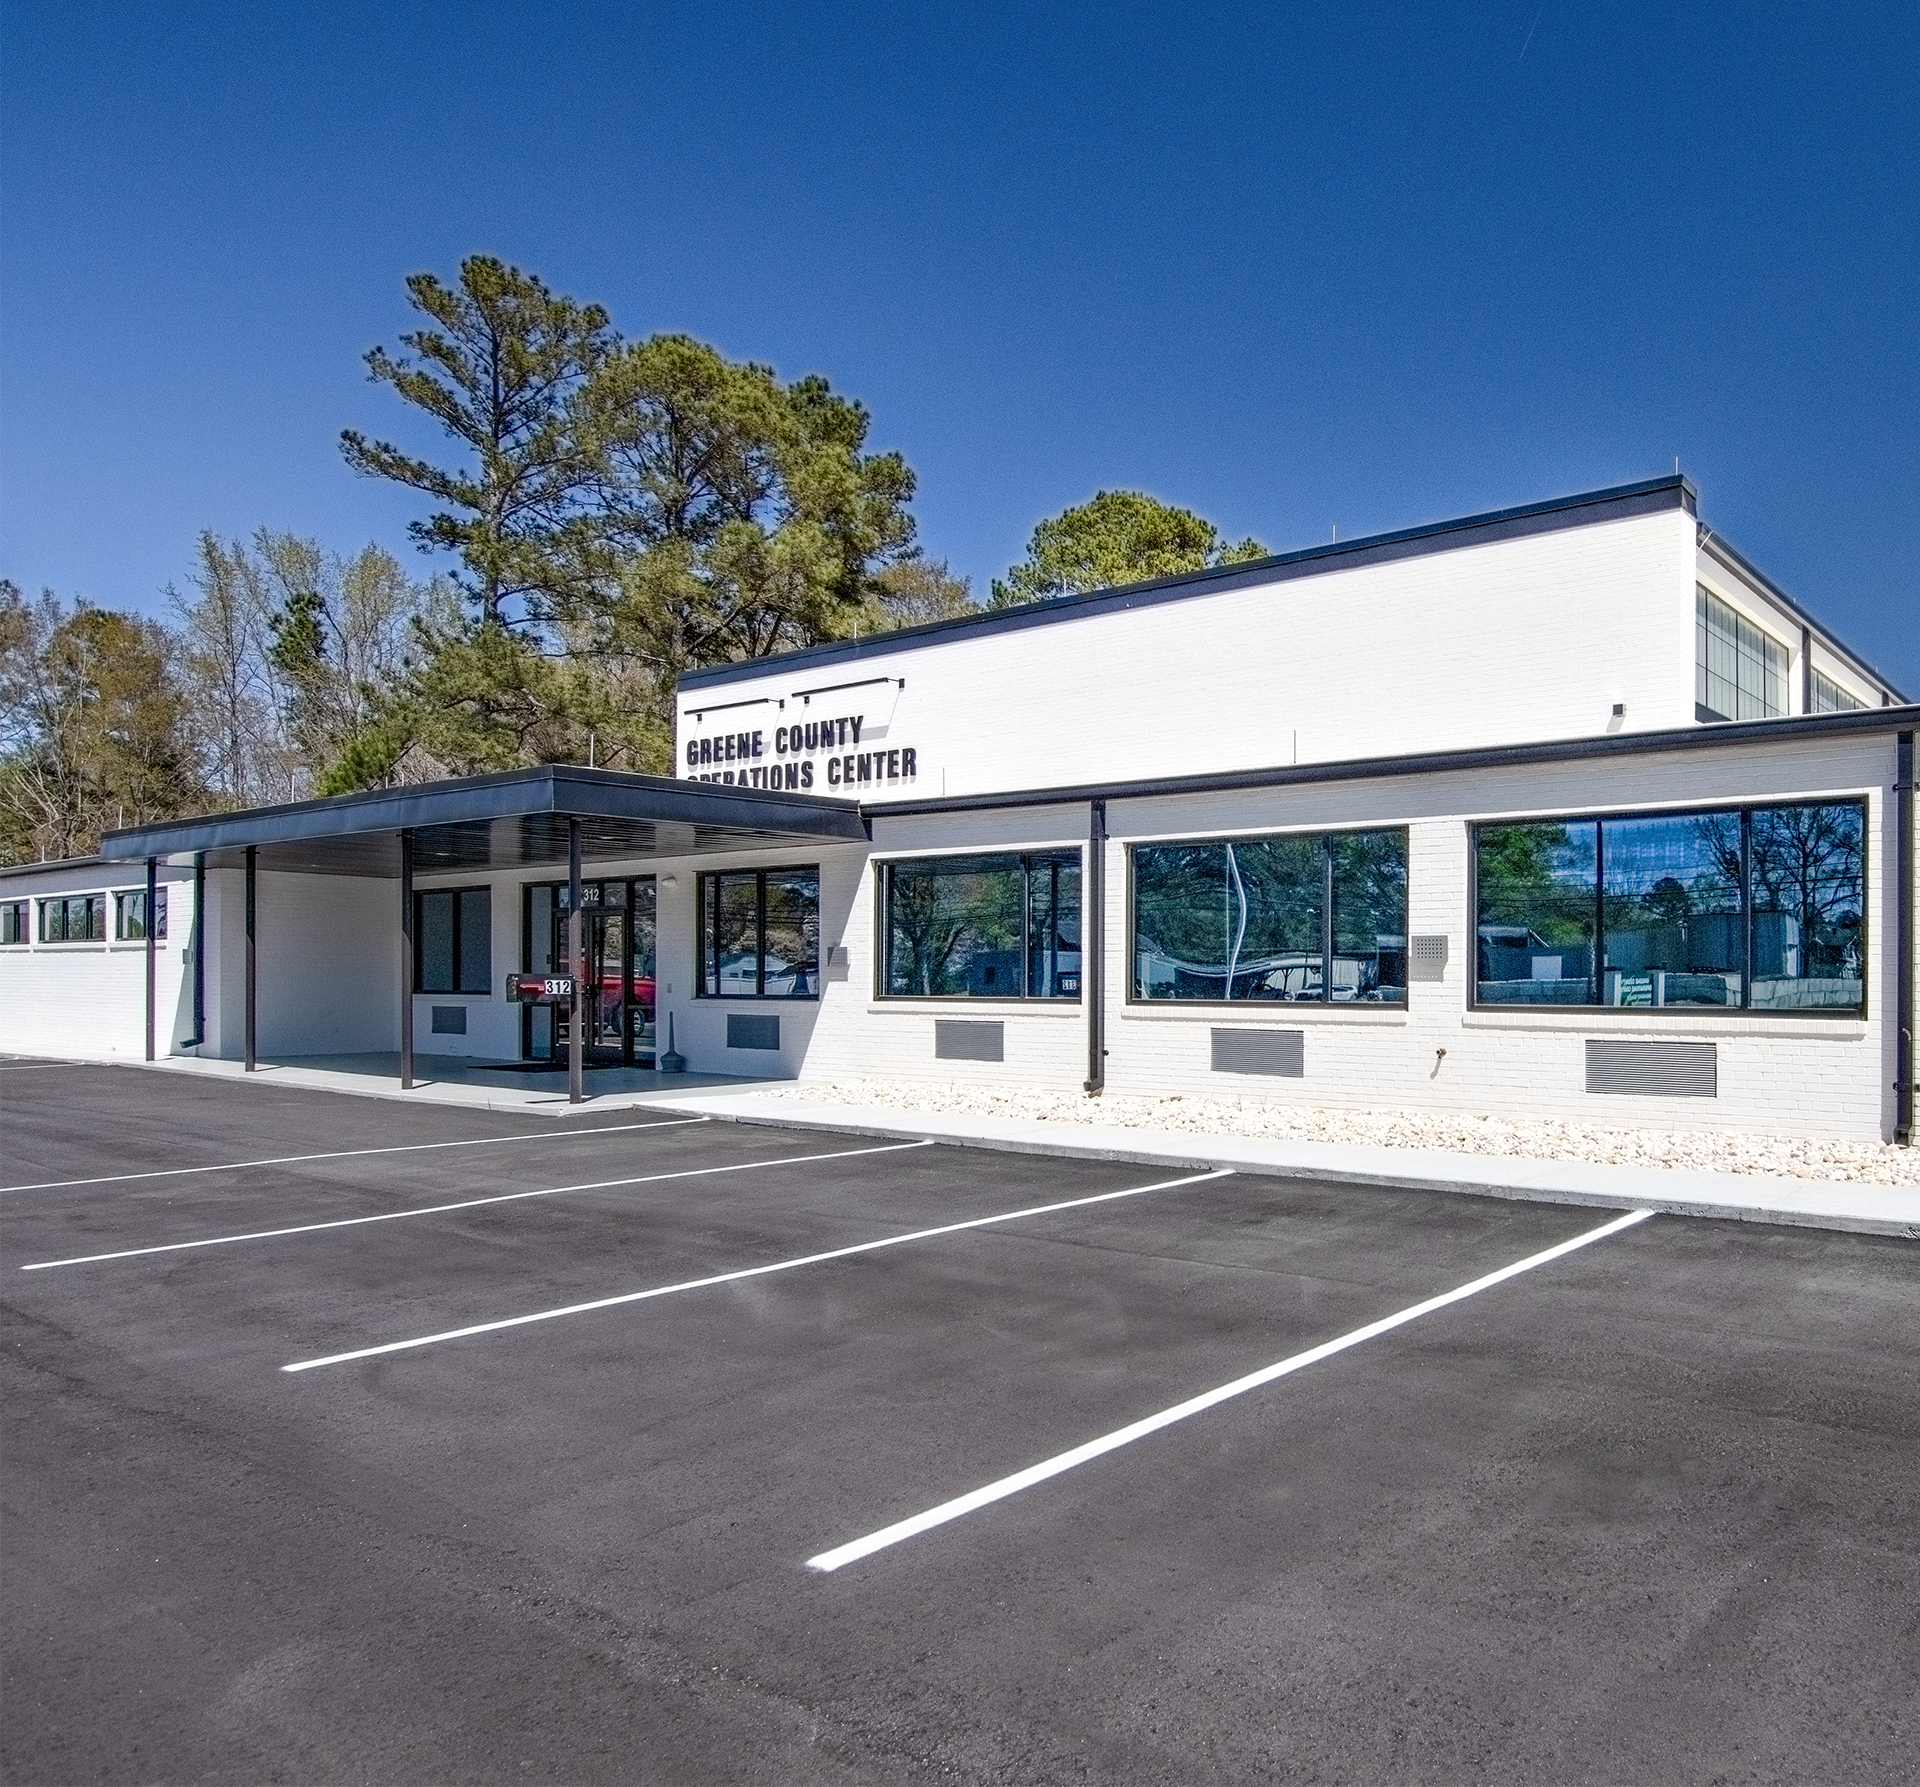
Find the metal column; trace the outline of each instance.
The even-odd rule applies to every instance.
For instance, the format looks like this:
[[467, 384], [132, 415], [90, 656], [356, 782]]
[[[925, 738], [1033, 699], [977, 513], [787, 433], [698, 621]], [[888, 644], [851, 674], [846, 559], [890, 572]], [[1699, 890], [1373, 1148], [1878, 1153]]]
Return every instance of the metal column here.
[[573, 985], [571, 1012], [568, 1067], [570, 1104], [579, 1104], [583, 1099], [584, 1039], [584, 971], [580, 820], [571, 816], [568, 822], [569, 874], [568, 956]]
[[156, 913], [157, 861], [151, 856], [146, 861], [145, 923], [145, 1059], [150, 1062], [155, 1059], [156, 1005]]
[[1088, 1036], [1088, 1074], [1084, 1090], [1096, 1095], [1104, 1089], [1106, 1049], [1104, 1043], [1104, 874], [1106, 841], [1106, 801], [1097, 798], [1090, 803], [1089, 843], [1082, 906], [1081, 993], [1086, 1005]]
[[1913, 1146], [1915, 1059], [1914, 1042], [1915, 1012], [1916, 884], [1915, 865], [1915, 733], [1907, 730], [1896, 734], [1895, 815], [1896, 831], [1896, 911], [1893, 932], [1895, 963], [1895, 1099], [1894, 1142], [1906, 1146]]
[[193, 1043], [197, 1051], [203, 1048], [206, 1040], [205, 1019], [205, 964], [206, 902], [205, 853], [195, 854], [192, 946], [193, 950]]
[[247, 845], [244, 859], [245, 917], [244, 986], [244, 1065], [247, 1073], [256, 1071], [257, 1029], [257, 959], [256, 936], [257, 886], [257, 846]]
[[399, 1037], [401, 1089], [410, 1091], [414, 1084], [414, 1015], [415, 951], [413, 885], [413, 831], [404, 827], [400, 834], [401, 869], [400, 876], [401, 936]]

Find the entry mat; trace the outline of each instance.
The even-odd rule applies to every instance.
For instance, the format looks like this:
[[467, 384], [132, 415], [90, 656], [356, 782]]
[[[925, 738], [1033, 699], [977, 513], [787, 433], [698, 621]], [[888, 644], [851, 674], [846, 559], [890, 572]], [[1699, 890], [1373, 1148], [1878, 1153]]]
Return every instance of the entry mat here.
[[[462, 1065], [470, 1071], [528, 1074], [569, 1072], [569, 1063], [564, 1060], [535, 1060], [515, 1062], [491, 1062], [465, 1061]], [[582, 1064], [586, 1071], [614, 1070], [623, 1068], [626, 1064], [617, 1062], [597, 1062], [589, 1060]], [[637, 1058], [632, 1067], [650, 1070], [653, 1062]]]

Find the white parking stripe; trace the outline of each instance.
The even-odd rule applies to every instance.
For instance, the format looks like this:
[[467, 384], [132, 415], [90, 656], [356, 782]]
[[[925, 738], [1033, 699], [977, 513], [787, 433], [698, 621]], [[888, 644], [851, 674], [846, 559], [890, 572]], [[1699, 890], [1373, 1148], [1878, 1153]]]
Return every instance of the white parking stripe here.
[[1641, 1209], [1442, 1294], [1192, 1398], [928, 1510], [806, 1560], [807, 1569], [828, 1573], [992, 1504], [1223, 1403], [1613, 1235], [1648, 1219], [1654, 1212]]
[[526, 1134], [347, 1150], [168, 1169], [161, 1169], [67, 1180], [0, 1186], [0, 1193], [85, 1187], [96, 1185], [380, 1155], [474, 1147], [542, 1140], [572, 1140], [580, 1137], [629, 1133], [712, 1122], [711, 1117], [693, 1117], [611, 1125], [588, 1129], [555, 1128]]
[[986, 1216], [766, 1264], [417, 1337], [292, 1363], [280, 1369], [293, 1373], [411, 1350], [540, 1322], [549, 1321], [810, 1266], [947, 1235], [1231, 1176], [1231, 1169], [1218, 1169], [1181, 1178]]
[[268, 1230], [226, 1235], [22, 1265], [23, 1272], [144, 1257], [165, 1253], [271, 1239], [452, 1212], [531, 1199], [772, 1167], [842, 1159], [934, 1145], [930, 1139], [838, 1152], [755, 1161], [606, 1180], [488, 1196], [345, 1219], [335, 1219]]

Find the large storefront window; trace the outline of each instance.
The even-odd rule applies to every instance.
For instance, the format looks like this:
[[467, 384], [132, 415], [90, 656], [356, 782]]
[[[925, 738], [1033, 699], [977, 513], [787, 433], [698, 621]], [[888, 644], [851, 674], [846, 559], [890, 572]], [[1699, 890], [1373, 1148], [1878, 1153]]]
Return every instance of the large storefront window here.
[[1858, 801], [1658, 816], [1480, 826], [1475, 829], [1476, 1004], [1532, 1005], [1832, 1011], [1861, 1009], [1864, 810]]
[[1078, 999], [1080, 988], [1081, 859], [1078, 851], [1031, 854], [1001, 854], [889, 862], [882, 869], [883, 930], [886, 941], [884, 995], [900, 997]]
[[1132, 851], [1133, 1000], [1218, 1003], [1252, 1001], [1404, 1003], [1406, 995], [1407, 834], [1398, 829], [1140, 846]]
[[701, 997], [816, 998], [819, 992], [819, 870], [815, 867], [759, 871], [725, 871], [700, 875], [701, 945]]

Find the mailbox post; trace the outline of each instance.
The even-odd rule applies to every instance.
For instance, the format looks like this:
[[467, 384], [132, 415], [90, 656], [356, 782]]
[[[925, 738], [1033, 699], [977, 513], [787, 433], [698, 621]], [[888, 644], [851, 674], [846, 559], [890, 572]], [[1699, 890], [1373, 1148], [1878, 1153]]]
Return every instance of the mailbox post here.
[[582, 905], [581, 827], [577, 816], [568, 820], [569, 874], [568, 957], [573, 984], [569, 1041], [569, 1104], [582, 1102], [584, 1061], [583, 950], [584, 931]]

